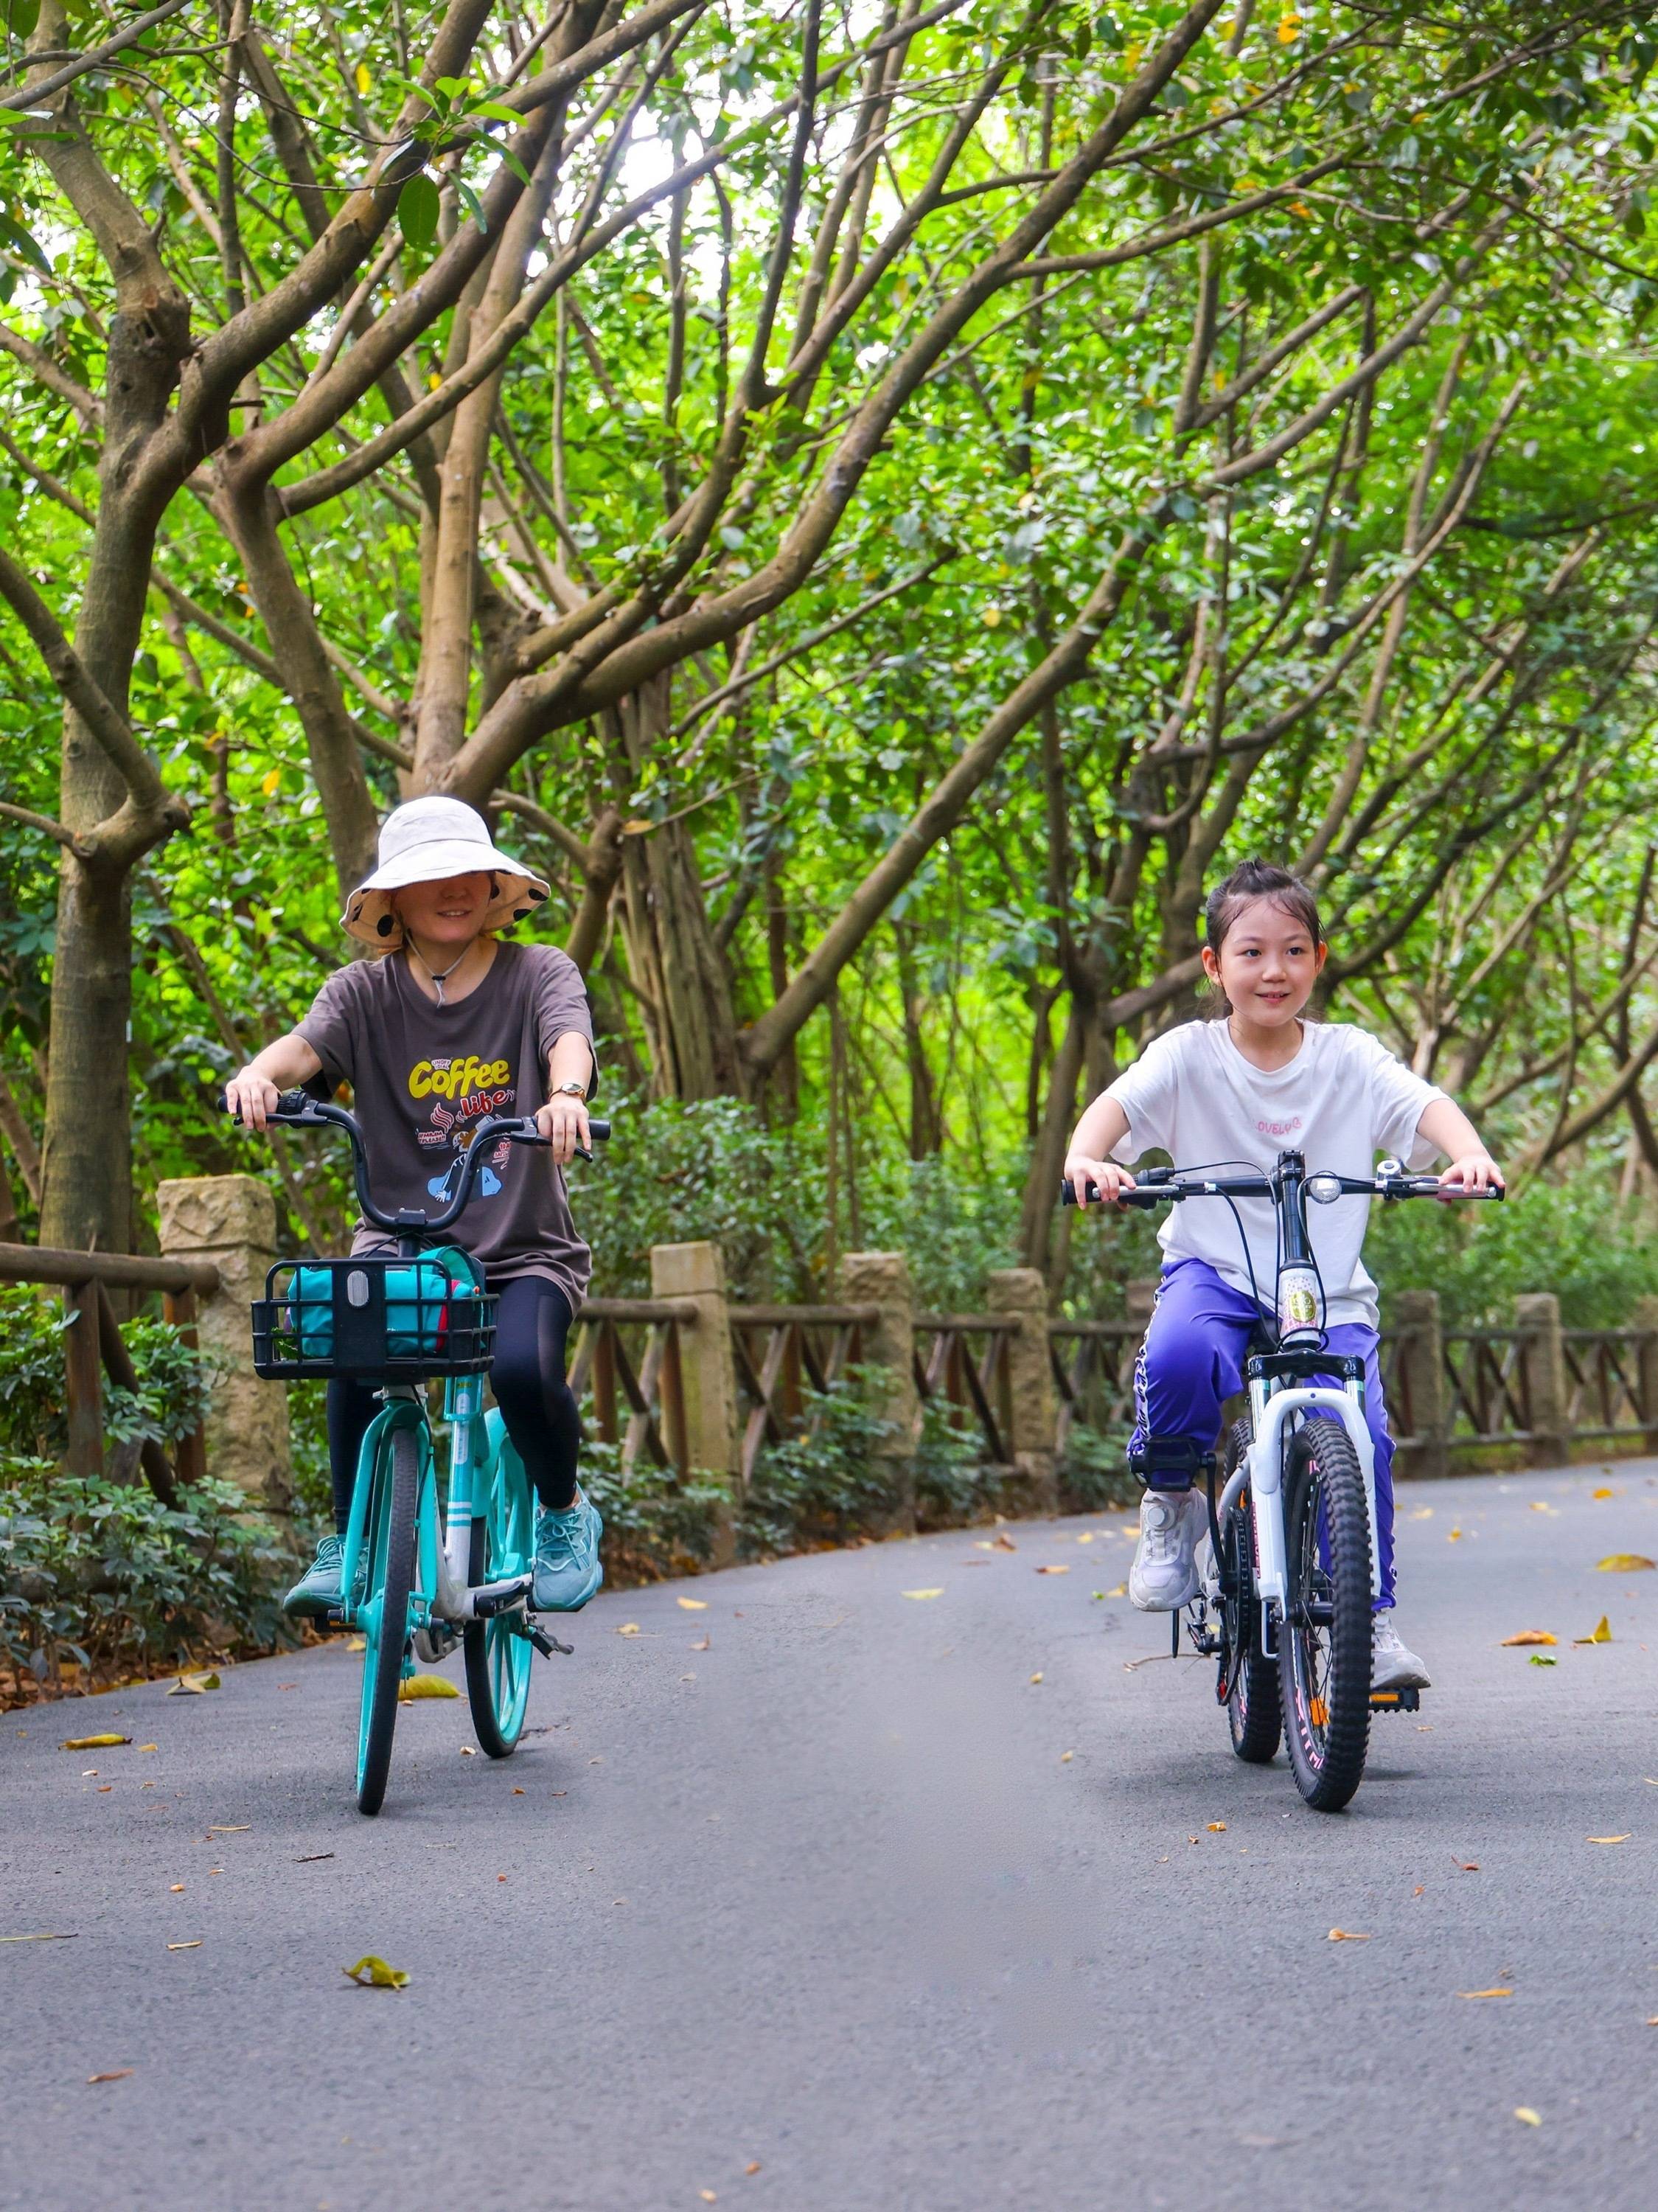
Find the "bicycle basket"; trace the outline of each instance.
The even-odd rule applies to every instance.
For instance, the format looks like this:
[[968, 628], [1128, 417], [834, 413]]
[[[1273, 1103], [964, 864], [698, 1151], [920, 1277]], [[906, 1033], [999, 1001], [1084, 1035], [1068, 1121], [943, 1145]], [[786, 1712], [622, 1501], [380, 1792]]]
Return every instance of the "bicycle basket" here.
[[498, 1300], [486, 1291], [481, 1271], [468, 1254], [444, 1247], [413, 1259], [372, 1257], [305, 1263], [281, 1262], [269, 1272], [265, 1297], [252, 1305], [254, 1367], [266, 1379], [338, 1376], [394, 1378], [478, 1371], [489, 1368], [493, 1356]]

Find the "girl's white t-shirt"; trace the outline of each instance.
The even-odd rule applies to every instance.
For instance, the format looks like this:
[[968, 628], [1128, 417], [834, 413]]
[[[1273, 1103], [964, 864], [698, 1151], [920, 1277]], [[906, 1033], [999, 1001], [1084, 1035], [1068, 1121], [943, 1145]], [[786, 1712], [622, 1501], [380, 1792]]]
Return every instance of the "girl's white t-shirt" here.
[[[1423, 1112], [1444, 1092], [1418, 1077], [1365, 1030], [1347, 1024], [1304, 1022], [1300, 1052], [1278, 1070], [1259, 1069], [1239, 1051], [1225, 1020], [1194, 1020], [1157, 1036], [1108, 1090], [1128, 1118], [1129, 1131], [1113, 1155], [1130, 1165], [1149, 1150], [1167, 1151], [1177, 1170], [1271, 1168], [1280, 1151], [1295, 1148], [1304, 1155], [1308, 1169], [1368, 1177], [1382, 1155], [1398, 1157], [1413, 1170], [1426, 1168], [1438, 1155], [1416, 1135]], [[1361, 1262], [1370, 1200], [1350, 1195], [1326, 1206], [1309, 1204], [1307, 1219], [1326, 1294], [1325, 1325], [1380, 1325], [1376, 1285]], [[1158, 1232], [1167, 1261], [1199, 1258], [1248, 1296], [1251, 1285], [1236, 1222], [1224, 1200], [1205, 1197], [1172, 1205]], [[1258, 1292], [1271, 1312], [1276, 1295], [1277, 1223], [1270, 1199], [1234, 1200], [1248, 1236]]]

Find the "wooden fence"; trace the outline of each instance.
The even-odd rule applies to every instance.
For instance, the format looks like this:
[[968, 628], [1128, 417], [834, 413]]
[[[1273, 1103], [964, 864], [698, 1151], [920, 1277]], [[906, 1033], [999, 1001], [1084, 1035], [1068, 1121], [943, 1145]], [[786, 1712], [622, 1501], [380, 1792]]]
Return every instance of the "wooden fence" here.
[[[1115, 1445], [1133, 1423], [1134, 1366], [1152, 1286], [1130, 1285], [1127, 1318], [1107, 1321], [1049, 1316], [1041, 1276], [1018, 1268], [992, 1274], [984, 1312], [918, 1312], [902, 1255], [853, 1254], [843, 1262], [841, 1304], [746, 1303], [729, 1297], [718, 1246], [690, 1243], [652, 1249], [653, 1297], [587, 1300], [574, 1337], [570, 1374], [591, 1432], [619, 1448], [623, 1470], [720, 1475], [740, 1497], [766, 1451], [819, 1419], [822, 1395], [856, 1367], [885, 1419], [898, 1492], [929, 1417], [977, 1441], [985, 1464], [1003, 1474], [1007, 1510], [1052, 1509], [1062, 1464], [1086, 1433]], [[1382, 1348], [1384, 1384], [1403, 1474], [1435, 1475], [1467, 1467], [1560, 1464], [1576, 1457], [1658, 1449], [1658, 1299], [1642, 1300], [1624, 1327], [1563, 1328], [1553, 1296], [1521, 1297], [1509, 1328], [1443, 1329], [1433, 1293], [1406, 1292], [1392, 1299]], [[222, 1359], [247, 1357], [246, 1294], [260, 1281], [275, 1222], [266, 1192], [251, 1177], [222, 1177], [162, 1186], [163, 1256], [152, 1259], [0, 1246], [0, 1278], [63, 1288], [70, 1467], [84, 1473], [103, 1465], [102, 1376], [130, 1389], [137, 1382], [110, 1301], [111, 1290], [161, 1292], [167, 1317], [193, 1333], [198, 1311]], [[249, 1369], [228, 1376], [209, 1419], [208, 1452], [269, 1506], [287, 1467], [285, 1432], [246, 1446], [258, 1418], [280, 1412], [280, 1396], [254, 1384]], [[155, 1445], [144, 1448], [143, 1472], [161, 1497], [203, 1472], [201, 1433], [179, 1445], [173, 1468]]]

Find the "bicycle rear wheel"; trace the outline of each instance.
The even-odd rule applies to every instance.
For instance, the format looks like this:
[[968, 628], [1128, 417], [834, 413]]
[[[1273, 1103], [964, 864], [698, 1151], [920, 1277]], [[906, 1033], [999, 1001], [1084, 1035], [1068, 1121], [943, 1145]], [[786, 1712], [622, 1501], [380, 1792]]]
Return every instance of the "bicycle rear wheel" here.
[[1372, 1637], [1371, 1538], [1365, 1483], [1353, 1443], [1338, 1421], [1313, 1417], [1295, 1431], [1288, 1444], [1285, 1471], [1286, 1603], [1279, 1630], [1280, 1689], [1288, 1748], [1297, 1785], [1308, 1804], [1321, 1811], [1338, 1811], [1351, 1799], [1362, 1779], [1368, 1747]]
[[[1222, 1679], [1232, 1745], [1236, 1756], [1248, 1763], [1269, 1764], [1277, 1754], [1283, 1729], [1278, 1670], [1260, 1651], [1251, 1522], [1245, 1491], [1229, 1512], [1221, 1531], [1223, 1551], [1221, 1571], [1226, 1649]], [[1228, 1431], [1224, 1463], [1228, 1480], [1248, 1453], [1254, 1438], [1248, 1420], [1239, 1420]]]
[[[526, 1711], [532, 1653], [528, 1639], [514, 1632], [513, 1613], [468, 1623], [464, 1633], [464, 1660], [471, 1718], [481, 1747], [493, 1759], [509, 1757], [519, 1741]], [[469, 1579], [472, 1584], [505, 1580], [531, 1571], [533, 1556], [534, 1503], [529, 1480], [517, 1453], [503, 1436], [497, 1443], [495, 1474], [485, 1513], [471, 1523]]]
[[419, 1487], [419, 1450], [414, 1430], [400, 1425], [383, 1440], [375, 1463], [363, 1537], [364, 1602], [355, 1609], [365, 1638], [356, 1780], [359, 1810], [366, 1815], [377, 1814], [383, 1802], [388, 1776], [409, 1630], [410, 1600], [414, 1579], [416, 1510]]

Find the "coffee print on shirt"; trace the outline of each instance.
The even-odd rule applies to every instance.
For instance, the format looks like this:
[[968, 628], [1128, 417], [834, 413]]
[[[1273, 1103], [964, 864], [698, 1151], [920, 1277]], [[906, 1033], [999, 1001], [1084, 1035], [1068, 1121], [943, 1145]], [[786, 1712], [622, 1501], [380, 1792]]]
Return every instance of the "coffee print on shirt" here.
[[[516, 1094], [513, 1072], [508, 1060], [481, 1061], [476, 1054], [420, 1059], [410, 1071], [407, 1085], [411, 1099], [432, 1101], [425, 1126], [416, 1129], [416, 1142], [427, 1150], [453, 1150], [453, 1155], [441, 1172], [427, 1180], [428, 1194], [446, 1205], [453, 1199], [474, 1124], [486, 1115], [510, 1109]], [[503, 1137], [497, 1142], [474, 1182], [474, 1197], [485, 1200], [498, 1194], [503, 1185], [499, 1172], [510, 1156], [510, 1141]]]

